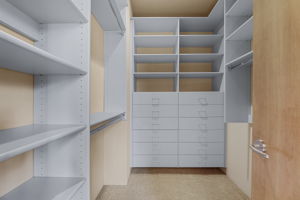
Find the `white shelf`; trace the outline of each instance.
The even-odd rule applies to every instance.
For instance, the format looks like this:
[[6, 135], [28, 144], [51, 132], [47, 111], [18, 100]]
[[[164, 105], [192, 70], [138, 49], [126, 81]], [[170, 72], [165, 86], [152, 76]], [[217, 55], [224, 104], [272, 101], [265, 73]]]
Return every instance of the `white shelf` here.
[[177, 32], [178, 22], [178, 18], [167, 18], [161, 17], [163, 18], [157, 17], [135, 17], [134, 20], [134, 25], [135, 23], [134, 29], [135, 27], [135, 33], [144, 32], [151, 33], [152, 32], [162, 33], [164, 32], [171, 33], [174, 35], [176, 35], [178, 31]]
[[92, 12], [103, 29], [105, 31], [116, 31], [125, 32], [126, 28], [120, 11], [120, 2], [115, 0], [92, 0]]
[[71, 199], [76, 192], [77, 192], [84, 183], [86, 179], [80, 178], [60, 178], [38, 177], [34, 177], [29, 180], [13, 190], [0, 198], [0, 200], [67, 200]]
[[226, 14], [228, 16], [252, 16], [253, 1], [251, 0], [237, 0], [228, 11]]
[[141, 48], [145, 47], [149, 48], [162, 47], [174, 47], [176, 46], [178, 41], [178, 37], [177, 36], [173, 36], [169, 35], [171, 36], [136, 36], [134, 37], [135, 45], [136, 48]]
[[185, 62], [211, 62], [216, 61], [223, 58], [223, 54], [214, 53], [211, 53], [207, 54], [181, 54], [180, 57], [180, 63]]
[[177, 77], [177, 73], [175, 72], [136, 72], [138, 73], [134, 73], [134, 77], [137, 78], [175, 78]]
[[173, 63], [177, 62], [178, 56], [177, 54], [135, 54], [134, 57], [135, 62], [140, 63]]
[[45, 24], [52, 23], [85, 23], [88, 21], [87, 19], [74, 3], [72, 0], [17, 0], [6, 0], [17, 8], [32, 18], [36, 21], [40, 23], [47, 23]]
[[77, 133], [84, 130], [86, 126], [78, 125], [48, 125], [34, 124], [36, 125], [31, 125], [15, 128], [3, 130], [0, 131], [0, 162], [7, 159], [46, 144], [66, 136]]
[[181, 77], [179, 78], [213, 78], [218, 77], [223, 75], [223, 73], [221, 72], [180, 72], [179, 76]]
[[86, 74], [86, 72], [62, 59], [55, 56], [47, 52], [29, 44], [2, 31], [0, 31], [0, 64], [2, 68], [6, 68], [12, 70], [32, 74]]
[[226, 67], [232, 67], [237, 65], [248, 61], [252, 59], [253, 55], [253, 51], [249, 51], [251, 52], [246, 53], [239, 57], [235, 59], [234, 59], [226, 64]]
[[252, 40], [253, 26], [253, 17], [251, 17], [246, 21], [234, 31], [227, 37], [227, 40]]
[[180, 46], [183, 47], [198, 47], [213, 46], [221, 42], [223, 38], [223, 35], [181, 35], [180, 38]]
[[124, 112], [112, 113], [103, 112], [99, 112], [97, 113], [91, 114], [90, 117], [90, 126], [93, 126], [114, 118], [118, 118], [119, 117], [124, 116], [125, 113]]

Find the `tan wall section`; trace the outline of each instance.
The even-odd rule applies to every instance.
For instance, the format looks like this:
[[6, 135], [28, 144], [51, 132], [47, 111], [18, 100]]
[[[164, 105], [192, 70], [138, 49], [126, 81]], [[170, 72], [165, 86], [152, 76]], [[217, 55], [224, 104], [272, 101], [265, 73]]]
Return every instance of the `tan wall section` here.
[[[33, 76], [17, 72], [7, 70], [3, 69], [0, 69], [0, 97], [1, 101], [0, 106], [0, 129], [4, 129], [16, 127], [33, 123]], [[2, 196], [16, 187], [23, 183], [29, 179], [33, 176], [33, 155], [32, 151], [20, 155], [13, 158], [0, 163], [0, 196]], [[10, 30], [0, 25], [0, 30], [7, 32], [27, 42], [32, 44], [33, 42], [22, 36], [13, 32]]]
[[[104, 32], [101, 27], [97, 22], [94, 16], [92, 16], [91, 21], [91, 56], [90, 79], [91, 83], [90, 86], [91, 94], [90, 101], [90, 113], [103, 112], [104, 110]], [[104, 134], [95, 134], [91, 136], [90, 152], [91, 166], [90, 172], [91, 188], [91, 200], [95, 200], [96, 199], [104, 184]]]
[[251, 135], [251, 130], [248, 123], [229, 123], [227, 126], [227, 176], [245, 193], [250, 197], [251, 191], [251, 152], [249, 148]]

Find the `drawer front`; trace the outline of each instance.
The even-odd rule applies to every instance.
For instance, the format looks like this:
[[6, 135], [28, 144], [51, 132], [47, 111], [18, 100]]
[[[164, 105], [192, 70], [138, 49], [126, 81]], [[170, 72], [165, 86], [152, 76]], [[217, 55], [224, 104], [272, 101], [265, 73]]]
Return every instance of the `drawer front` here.
[[177, 143], [133, 143], [133, 151], [134, 155], [177, 155], [178, 151], [178, 147]]
[[133, 118], [133, 129], [142, 129], [142, 130], [152, 129], [156, 130], [161, 129], [178, 129], [178, 118]]
[[222, 117], [210, 117], [208, 118], [180, 118], [179, 121], [179, 129], [193, 130], [211, 130], [218, 129], [223, 130], [224, 128], [224, 118]]
[[224, 143], [179, 143], [179, 154], [182, 155], [207, 155], [220, 154], [224, 154]]
[[188, 105], [223, 105], [224, 103], [224, 97], [223, 93], [215, 92], [208, 93], [202, 92], [204, 93], [180, 93], [179, 96], [179, 104]]
[[158, 143], [167, 142], [178, 142], [178, 131], [176, 130], [134, 130], [133, 133], [133, 141], [136, 142], [153, 142], [155, 143], [160, 142]]
[[225, 155], [212, 155], [208, 156], [179, 156], [179, 167], [225, 167], [224, 156]]
[[209, 142], [224, 142], [225, 139], [224, 130], [209, 130], [205, 131], [199, 130], [180, 130], [179, 133], [179, 142], [185, 143], [183, 142], [194, 142], [198, 143]]
[[177, 167], [178, 165], [178, 157], [176, 156], [165, 156], [147, 155], [136, 155], [134, 156], [133, 157], [133, 167]]
[[178, 106], [176, 105], [133, 105], [133, 117], [173, 117], [178, 117]]
[[193, 117], [197, 118], [214, 117], [224, 116], [224, 106], [222, 105], [180, 105], [179, 108], [179, 117]]
[[178, 104], [178, 94], [176, 93], [134, 93], [133, 96], [133, 104], [138, 105], [158, 105], [162, 104], [171, 105], [173, 104], [174, 105]]

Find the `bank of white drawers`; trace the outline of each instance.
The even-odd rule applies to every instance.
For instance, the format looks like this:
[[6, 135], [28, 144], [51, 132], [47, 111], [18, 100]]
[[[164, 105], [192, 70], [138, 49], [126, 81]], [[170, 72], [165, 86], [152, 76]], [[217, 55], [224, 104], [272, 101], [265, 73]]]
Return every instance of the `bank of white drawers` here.
[[205, 92], [201, 93], [133, 93], [133, 167], [224, 167], [224, 117], [223, 94], [216, 92]]

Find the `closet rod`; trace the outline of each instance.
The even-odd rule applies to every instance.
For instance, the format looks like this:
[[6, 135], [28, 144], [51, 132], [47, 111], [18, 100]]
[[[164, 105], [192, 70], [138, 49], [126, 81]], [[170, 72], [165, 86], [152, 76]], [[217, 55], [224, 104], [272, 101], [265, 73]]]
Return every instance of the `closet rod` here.
[[254, 60], [250, 59], [246, 62], [242, 62], [239, 64], [232, 66], [227, 67], [229, 68], [229, 71], [234, 70], [236, 68], [241, 67], [248, 64], [252, 63], [253, 61]]
[[123, 114], [121, 115], [120, 115], [107, 121], [100, 126], [90, 131], [90, 135], [94, 134], [114, 124], [125, 119], [125, 115]]

